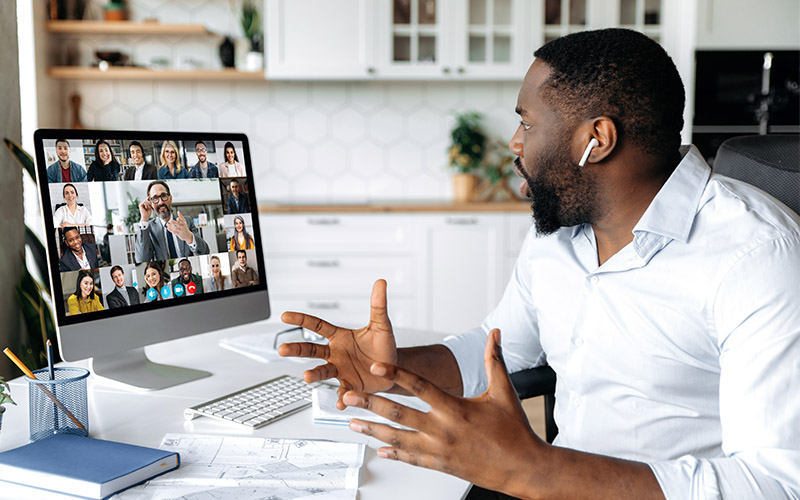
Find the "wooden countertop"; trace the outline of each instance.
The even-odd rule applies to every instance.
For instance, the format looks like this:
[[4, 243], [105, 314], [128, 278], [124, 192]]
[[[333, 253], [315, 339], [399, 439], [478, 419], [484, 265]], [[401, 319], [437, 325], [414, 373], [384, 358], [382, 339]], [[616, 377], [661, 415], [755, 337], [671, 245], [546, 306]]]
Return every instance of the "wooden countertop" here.
[[375, 202], [360, 204], [273, 204], [261, 202], [257, 205], [260, 213], [410, 213], [465, 213], [484, 212], [488, 213], [517, 212], [530, 212], [530, 201], [513, 201], [511, 202], [479, 202], [469, 203], [463, 202], [459, 203], [449, 202]]

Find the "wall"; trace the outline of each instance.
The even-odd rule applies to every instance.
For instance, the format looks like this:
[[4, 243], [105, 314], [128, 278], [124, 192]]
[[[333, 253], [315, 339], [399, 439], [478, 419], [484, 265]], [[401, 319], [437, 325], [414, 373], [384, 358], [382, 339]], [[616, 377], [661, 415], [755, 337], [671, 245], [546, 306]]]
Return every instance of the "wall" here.
[[[24, 247], [23, 211], [22, 188], [22, 172], [16, 161], [4, 146], [0, 150], [0, 168], [4, 173], [0, 189], [0, 229], [4, 241], [0, 248], [0, 281], [3, 285], [0, 290], [0, 346], [17, 346], [18, 342], [20, 321], [14, 286], [19, 280], [21, 257]], [[20, 110], [19, 61], [18, 56], [16, 2], [2, 1], [0, 5], [0, 51], [0, 93], [4, 100], [3, 111], [0, 115], [0, 137], [21, 141]], [[7, 377], [11, 375], [12, 364], [3, 355], [0, 360], [0, 376]]]

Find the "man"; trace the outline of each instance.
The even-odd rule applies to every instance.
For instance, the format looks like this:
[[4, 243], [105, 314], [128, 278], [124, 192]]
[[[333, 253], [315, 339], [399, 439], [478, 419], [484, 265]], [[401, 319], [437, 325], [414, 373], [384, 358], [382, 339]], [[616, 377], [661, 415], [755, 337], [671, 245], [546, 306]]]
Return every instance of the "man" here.
[[76, 271], [83, 269], [94, 269], [98, 268], [98, 257], [96, 244], [88, 243], [83, 243], [81, 235], [77, 227], [67, 227], [64, 231], [64, 240], [67, 248], [59, 261], [59, 272]]
[[157, 179], [157, 168], [154, 166], [146, 163], [144, 155], [143, 146], [137, 141], [131, 141], [129, 148], [130, 157], [134, 167], [129, 167], [124, 174], [124, 180], [153, 180]]
[[[796, 398], [800, 352], [800, 310], [795, 299], [800, 276], [800, 218], [749, 185], [713, 174], [695, 148], [679, 148], [685, 94], [676, 68], [660, 46], [640, 33], [614, 29], [578, 33], [557, 39], [538, 49], [519, 93], [517, 107], [521, 122], [510, 142], [519, 174], [526, 178], [519, 190], [532, 199], [535, 228], [525, 241], [504, 297], [482, 326], [434, 346], [397, 350], [387, 312], [385, 281], [379, 280], [373, 288], [369, 326], [358, 330], [342, 329], [301, 313], [284, 313], [283, 321], [313, 329], [329, 339], [329, 345], [284, 344], [281, 355], [322, 358], [329, 362], [306, 372], [306, 382], [335, 377], [341, 381], [338, 406], [361, 406], [415, 430], [403, 430], [355, 419], [350, 428], [391, 444], [378, 450], [379, 456], [449, 472], [490, 490], [526, 498], [668, 498], [797, 498], [800, 493], [800, 399]], [[533, 434], [506, 373], [546, 363], [557, 372], [555, 419], [560, 432], [552, 447]], [[420, 413], [373, 394], [386, 390], [416, 394], [431, 404], [430, 413]], [[476, 488], [471, 498], [496, 498], [494, 493]]]
[[106, 298], [109, 309], [111, 309], [139, 304], [139, 295], [134, 287], [129, 287], [125, 286], [125, 276], [124, 271], [121, 266], [116, 265], [111, 268], [110, 274], [115, 286], [114, 290], [109, 293]]
[[218, 178], [219, 176], [218, 167], [212, 162], [207, 162], [207, 147], [203, 141], [198, 141], [195, 145], [195, 151], [198, 161], [195, 165], [190, 168], [189, 175], [190, 178]]
[[258, 276], [256, 272], [253, 268], [247, 266], [247, 255], [245, 250], [238, 250], [236, 253], [238, 266], [233, 269], [232, 274], [234, 288], [249, 286], [258, 284]]
[[234, 178], [230, 183], [230, 191], [231, 193], [228, 197], [227, 202], [228, 214], [232, 214], [249, 213], [250, 209], [249, 206], [249, 202], [246, 194], [241, 193], [241, 189], [239, 181]]
[[191, 262], [187, 259], [183, 258], [179, 263], [179, 268], [180, 276], [172, 280], [171, 283], [173, 290], [177, 297], [176, 285], [182, 285], [181, 294], [186, 295], [203, 294], [203, 285], [201, 275], [191, 273], [193, 269]]
[[[173, 217], [172, 210], [172, 197], [166, 181], [156, 180], [149, 184], [146, 192], [148, 197], [139, 205], [141, 219], [136, 233], [135, 256], [137, 262], [142, 262], [208, 254], [209, 250], [208, 244], [200, 237], [199, 232], [191, 220], [187, 221], [178, 210], [177, 217]], [[150, 216], [155, 211], [156, 217], [150, 222]]]
[[47, 171], [47, 177], [49, 183], [87, 182], [87, 174], [84, 167], [70, 160], [70, 146], [68, 141], [64, 139], [57, 139], [55, 143], [56, 149], [57, 161], [48, 166]]

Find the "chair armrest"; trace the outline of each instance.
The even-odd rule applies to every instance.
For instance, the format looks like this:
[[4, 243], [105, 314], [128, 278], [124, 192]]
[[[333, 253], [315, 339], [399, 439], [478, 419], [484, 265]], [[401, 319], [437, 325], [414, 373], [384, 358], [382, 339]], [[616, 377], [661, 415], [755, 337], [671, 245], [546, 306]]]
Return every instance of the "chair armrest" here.
[[532, 368], [511, 374], [511, 381], [520, 399], [527, 399], [533, 397], [551, 394], [555, 393], [556, 376], [555, 372], [548, 365]]

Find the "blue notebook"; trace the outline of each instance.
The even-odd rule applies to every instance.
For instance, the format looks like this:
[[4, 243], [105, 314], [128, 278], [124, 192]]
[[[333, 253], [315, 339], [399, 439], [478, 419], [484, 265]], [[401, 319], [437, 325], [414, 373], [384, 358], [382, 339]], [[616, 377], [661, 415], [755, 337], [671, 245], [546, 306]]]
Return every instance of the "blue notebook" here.
[[87, 498], [101, 499], [179, 467], [181, 458], [174, 452], [67, 434], [57, 434], [0, 454], [0, 480]]

